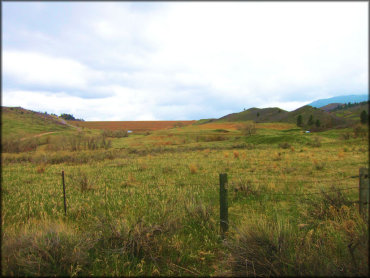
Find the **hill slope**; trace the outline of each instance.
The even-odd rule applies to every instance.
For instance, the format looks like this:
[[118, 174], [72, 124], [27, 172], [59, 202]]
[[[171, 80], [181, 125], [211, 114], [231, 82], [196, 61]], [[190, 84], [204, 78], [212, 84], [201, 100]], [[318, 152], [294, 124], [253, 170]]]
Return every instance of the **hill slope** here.
[[297, 119], [300, 114], [302, 117], [302, 126], [306, 128], [310, 128], [308, 122], [311, 115], [315, 126], [318, 119], [320, 122], [320, 127], [324, 128], [339, 127], [343, 127], [351, 124], [344, 119], [336, 116], [323, 110], [307, 105], [295, 110], [287, 113], [287, 115], [280, 121], [291, 123], [297, 123]]
[[[332, 112], [332, 114], [321, 109], [306, 105], [290, 112], [288, 112], [279, 108], [265, 108], [261, 109], [257, 108], [253, 108], [237, 113], [233, 113], [220, 118], [215, 122], [224, 122], [253, 121], [257, 123], [278, 122], [283, 122], [296, 124], [298, 116], [301, 115], [302, 119], [302, 127], [307, 128], [315, 128], [319, 127], [322, 128], [343, 127], [351, 125], [356, 121], [359, 121], [359, 117], [362, 107], [356, 110], [353, 106], [353, 112], [346, 109], [339, 111], [336, 113]], [[309, 126], [308, 121], [312, 115], [313, 124]], [[316, 126], [316, 121], [319, 120], [319, 126]], [[356, 111], [354, 115], [354, 111]]]
[[236, 121], [244, 121], [267, 122], [276, 122], [285, 117], [288, 112], [279, 108], [275, 107], [273, 108], [251, 108], [242, 112], [229, 114], [218, 119], [220, 120], [217, 121], [227, 121], [231, 122]]
[[71, 128], [70, 126], [64, 123], [57, 117], [21, 108], [22, 107], [1, 107], [1, 131], [3, 137], [23, 137], [42, 133], [58, 131], [66, 130]]
[[369, 113], [369, 102], [362, 102], [364, 103], [360, 103], [351, 107], [349, 107], [338, 109], [331, 111], [331, 114], [335, 115], [335, 116], [343, 118], [349, 120], [357, 122], [361, 121], [360, 120], [360, 115], [362, 111], [367, 111], [365, 112]]

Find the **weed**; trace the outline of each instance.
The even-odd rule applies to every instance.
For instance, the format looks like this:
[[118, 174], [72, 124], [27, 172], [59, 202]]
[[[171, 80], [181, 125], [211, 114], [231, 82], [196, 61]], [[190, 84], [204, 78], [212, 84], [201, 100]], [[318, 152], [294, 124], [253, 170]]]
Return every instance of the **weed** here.
[[291, 275], [295, 272], [290, 265], [289, 261], [290, 253], [294, 243], [294, 233], [289, 224], [279, 223], [270, 224], [265, 218], [251, 223], [238, 229], [236, 240], [232, 242], [226, 242], [227, 246], [230, 251], [230, 255], [229, 262], [232, 268], [231, 276], [274, 276]]
[[189, 167], [190, 173], [193, 174], [197, 173], [198, 169], [196, 165], [194, 164], [190, 164]]
[[41, 165], [37, 167], [36, 172], [40, 174], [45, 172], [45, 165]]
[[349, 140], [351, 136], [349, 132], [344, 132], [346, 133], [341, 134], [340, 139], [343, 140]]
[[326, 164], [326, 163], [322, 161], [320, 162], [315, 159], [313, 159], [314, 168], [317, 170], [323, 170], [325, 168]]
[[79, 168], [78, 170], [72, 177], [74, 184], [79, 188], [81, 192], [89, 191], [94, 189], [94, 186], [92, 185], [87, 173]]
[[272, 159], [274, 161], [278, 161], [282, 160], [282, 157], [280, 152], [276, 154], [275, 155]]
[[239, 158], [239, 152], [235, 151], [233, 151], [234, 158]]

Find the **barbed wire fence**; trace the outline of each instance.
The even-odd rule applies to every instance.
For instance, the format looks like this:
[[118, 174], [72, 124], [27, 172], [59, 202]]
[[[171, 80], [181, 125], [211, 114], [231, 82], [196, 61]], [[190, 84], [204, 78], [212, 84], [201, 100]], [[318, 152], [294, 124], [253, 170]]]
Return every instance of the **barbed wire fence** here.
[[[255, 189], [250, 191], [249, 195], [257, 195], [260, 197], [291, 196], [300, 197], [314, 195], [325, 195], [330, 193], [339, 192], [356, 189], [360, 190], [359, 191], [359, 201], [353, 201], [352, 203], [359, 203], [359, 210], [360, 214], [368, 219], [370, 214], [369, 197], [370, 190], [369, 173], [369, 169], [365, 168], [359, 168], [359, 175], [352, 176], [340, 178], [338, 179], [320, 180], [320, 182], [331, 182], [336, 183], [340, 181], [343, 181], [354, 178], [359, 178], [359, 186], [354, 187], [354, 186], [342, 188], [335, 188], [328, 190], [322, 190], [322, 189], [311, 192], [295, 193], [279, 193], [267, 192], [264, 190], [257, 190]], [[227, 178], [227, 174], [223, 173], [224, 174], [219, 174], [220, 178], [220, 228], [222, 238], [227, 231], [229, 222], [228, 219], [228, 209], [227, 202], [228, 196], [227, 188], [236, 188], [234, 182], [228, 183]], [[307, 183], [311, 181], [282, 181], [276, 183], [282, 183], [286, 184], [293, 183]], [[263, 201], [267, 201], [271, 200], [276, 201], [280, 201], [273, 198], [263, 198]], [[284, 201], [288, 201], [285, 198]]]
[[[350, 176], [333, 179], [321, 179], [319, 176], [314, 179], [294, 180], [282, 180], [261, 179], [260, 177], [244, 180], [240, 173], [229, 173], [234, 179], [228, 182], [228, 173], [219, 173], [219, 187], [220, 191], [219, 195], [220, 205], [220, 226], [221, 236], [223, 239], [229, 227], [228, 214], [228, 191], [232, 189], [235, 197], [243, 191], [248, 196], [257, 196], [256, 200], [263, 201], [286, 201], [297, 200], [297, 198], [290, 199], [288, 198], [278, 199], [273, 197], [291, 196], [300, 197], [303, 201], [303, 197], [315, 195], [326, 195], [332, 193], [358, 189], [359, 191], [359, 200], [351, 203], [359, 203], [359, 213], [368, 218], [370, 214], [369, 199], [370, 186], [369, 179], [369, 168], [359, 168], [359, 175]], [[339, 188], [332, 185], [332, 189], [328, 190], [321, 189], [308, 192], [268, 192], [266, 184], [281, 185], [301, 185], [316, 183], [336, 183], [334, 184], [342, 183], [355, 178], [359, 178], [359, 186], [343, 187]], [[217, 174], [209, 172], [200, 174], [208, 180], [202, 183], [193, 183], [191, 179], [171, 181], [181, 186], [196, 186], [201, 187], [209, 183], [210, 176], [215, 179]], [[169, 197], [169, 195], [162, 191], [152, 192], [147, 191], [143, 194], [152, 197]], [[64, 171], [62, 171], [63, 186], [64, 204], [65, 216], [67, 215], [64, 179]], [[105, 186], [105, 202], [107, 202], [107, 189]], [[235, 181], [236, 176], [241, 180]], [[297, 189], [302, 191], [302, 186]], [[199, 175], [194, 176], [199, 178]], [[156, 187], [160, 185], [159, 182]], [[216, 184], [213, 185], [217, 188]]]

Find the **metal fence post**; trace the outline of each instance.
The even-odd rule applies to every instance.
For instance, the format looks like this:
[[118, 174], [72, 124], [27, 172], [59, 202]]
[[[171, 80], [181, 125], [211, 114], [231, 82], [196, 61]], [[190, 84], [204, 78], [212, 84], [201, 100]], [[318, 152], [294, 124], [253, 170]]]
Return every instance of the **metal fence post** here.
[[228, 210], [227, 191], [227, 174], [225, 173], [223, 174], [219, 174], [220, 186], [220, 222], [221, 236], [223, 240], [225, 236], [225, 234], [228, 230]]
[[369, 169], [365, 168], [360, 168], [359, 173], [359, 211], [361, 215], [365, 215], [363, 214], [369, 213], [369, 189], [370, 185], [369, 180]]
[[66, 215], [67, 208], [66, 205], [66, 199], [65, 186], [64, 175], [64, 171], [62, 171], [62, 179], [63, 189], [64, 205], [65, 217]]

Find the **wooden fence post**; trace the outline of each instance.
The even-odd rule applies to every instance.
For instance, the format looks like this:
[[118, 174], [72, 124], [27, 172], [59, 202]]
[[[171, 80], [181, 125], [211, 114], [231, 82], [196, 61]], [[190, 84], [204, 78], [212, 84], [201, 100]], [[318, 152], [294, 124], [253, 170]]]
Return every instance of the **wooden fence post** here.
[[220, 186], [220, 222], [221, 236], [223, 240], [225, 236], [225, 234], [228, 230], [228, 210], [227, 191], [227, 174], [225, 173], [223, 174], [219, 174]]
[[359, 173], [359, 211], [361, 215], [363, 215], [370, 212], [369, 211], [370, 207], [369, 206], [369, 193], [370, 189], [369, 176], [369, 169], [365, 168], [360, 168]]
[[66, 205], [66, 201], [65, 186], [64, 175], [64, 171], [62, 171], [62, 177], [63, 189], [64, 205], [65, 217], [66, 215], [67, 208]]

